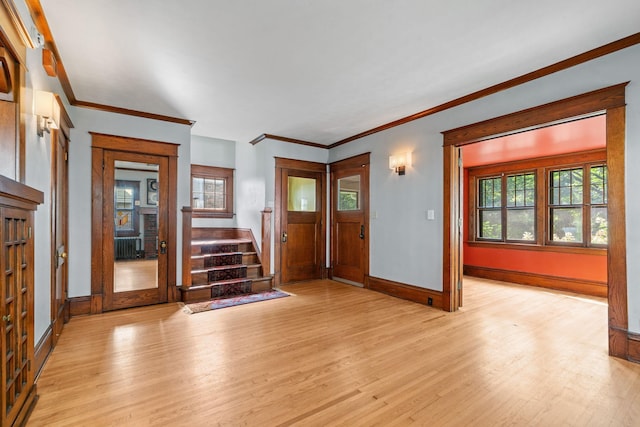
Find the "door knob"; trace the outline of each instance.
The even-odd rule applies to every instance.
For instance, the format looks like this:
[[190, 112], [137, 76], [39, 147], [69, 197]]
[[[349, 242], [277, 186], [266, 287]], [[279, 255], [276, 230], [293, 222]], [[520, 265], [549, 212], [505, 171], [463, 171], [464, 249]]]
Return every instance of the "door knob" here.
[[359, 238], [362, 239], [366, 238], [365, 237], [364, 230], [365, 232], [364, 227], [364, 225], [361, 225], [360, 230]]
[[160, 242], [160, 253], [162, 254], [166, 254], [167, 242], [163, 240], [163, 241]]
[[65, 252], [61, 252], [63, 253], [58, 254], [59, 257], [63, 259], [66, 259], [67, 257], [67, 253]]
[[287, 242], [287, 237], [288, 237], [286, 232], [283, 232], [282, 235], [281, 240], [283, 243]]

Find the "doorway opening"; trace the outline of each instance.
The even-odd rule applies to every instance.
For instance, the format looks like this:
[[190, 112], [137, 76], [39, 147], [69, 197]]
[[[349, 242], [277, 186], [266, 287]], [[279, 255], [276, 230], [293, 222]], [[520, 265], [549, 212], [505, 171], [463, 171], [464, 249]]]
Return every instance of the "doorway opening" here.
[[462, 197], [460, 152], [463, 146], [520, 130], [554, 123], [576, 117], [603, 113], [606, 121], [606, 162], [608, 169], [606, 189], [608, 194], [607, 217], [608, 250], [607, 255], [607, 290], [609, 329], [609, 355], [627, 358], [628, 348], [628, 331], [626, 264], [624, 156], [625, 134], [625, 84], [621, 84], [483, 122], [444, 132], [444, 211], [443, 300], [445, 311], [456, 311], [461, 305], [461, 285], [463, 271], [462, 250]]
[[466, 145], [461, 148], [463, 162], [462, 201], [463, 237], [463, 262], [465, 275], [553, 289], [607, 298], [607, 203], [606, 116], [599, 114]]

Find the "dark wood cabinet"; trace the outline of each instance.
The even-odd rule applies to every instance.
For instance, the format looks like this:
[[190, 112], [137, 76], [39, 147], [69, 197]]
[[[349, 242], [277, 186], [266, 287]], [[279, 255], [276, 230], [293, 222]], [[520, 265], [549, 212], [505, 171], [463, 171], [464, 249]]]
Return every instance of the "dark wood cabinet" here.
[[0, 266], [0, 293], [2, 300], [0, 307], [0, 334], [1, 348], [0, 357], [2, 393], [0, 414], [3, 427], [22, 424], [35, 400], [36, 393], [34, 382], [34, 263], [33, 212], [43, 200], [43, 193], [0, 175]]

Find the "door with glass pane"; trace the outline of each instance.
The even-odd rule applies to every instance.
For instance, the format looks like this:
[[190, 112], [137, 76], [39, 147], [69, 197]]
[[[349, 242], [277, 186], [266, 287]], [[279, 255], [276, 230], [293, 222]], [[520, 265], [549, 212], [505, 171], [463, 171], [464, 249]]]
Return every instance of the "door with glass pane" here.
[[368, 206], [369, 154], [365, 154], [339, 162], [331, 164], [332, 246], [331, 254], [332, 266], [332, 278], [339, 279], [356, 284], [363, 284], [369, 268], [368, 256], [369, 240]]
[[323, 220], [325, 213], [324, 191], [326, 173], [318, 168], [326, 166], [315, 163], [303, 162], [296, 162], [293, 166], [304, 167], [308, 165], [310, 170], [280, 168], [280, 223], [279, 232], [280, 262], [280, 279], [282, 283], [322, 278], [325, 261], [325, 229], [323, 225]]
[[111, 151], [106, 151], [105, 155], [103, 224], [105, 237], [110, 236], [104, 243], [104, 265], [103, 272], [104, 294], [103, 309], [110, 310], [158, 303], [167, 301], [167, 226], [167, 188], [168, 161], [166, 157]]

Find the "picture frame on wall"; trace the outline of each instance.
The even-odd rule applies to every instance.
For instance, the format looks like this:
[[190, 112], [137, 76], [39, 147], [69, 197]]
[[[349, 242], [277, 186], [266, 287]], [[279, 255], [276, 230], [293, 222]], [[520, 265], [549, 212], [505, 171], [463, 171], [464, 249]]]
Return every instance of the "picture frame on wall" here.
[[147, 204], [157, 206], [158, 204], [158, 186], [157, 179], [153, 178], [147, 178]]

